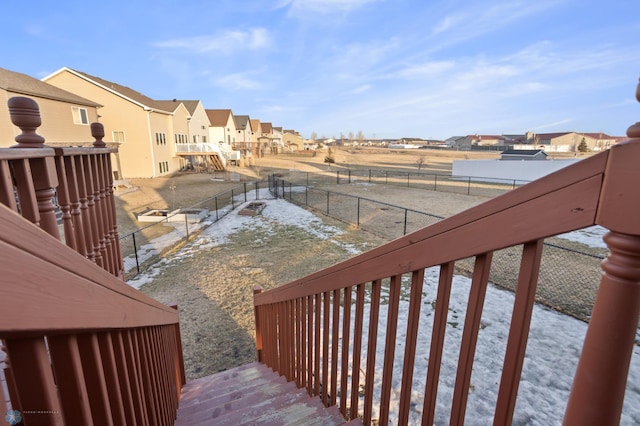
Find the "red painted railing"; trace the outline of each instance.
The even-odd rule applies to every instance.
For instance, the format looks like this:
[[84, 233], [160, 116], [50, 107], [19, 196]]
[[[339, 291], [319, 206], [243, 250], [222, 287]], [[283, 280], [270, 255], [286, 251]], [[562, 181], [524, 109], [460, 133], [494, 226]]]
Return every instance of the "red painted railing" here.
[[[24, 217], [115, 276], [123, 277], [123, 264], [118, 237], [113, 194], [110, 154], [117, 150], [108, 148], [103, 141], [104, 129], [100, 123], [93, 123], [90, 128], [95, 141], [92, 147], [74, 147], [56, 148], [46, 147], [44, 138], [35, 133], [41, 121], [37, 104], [31, 98], [15, 97], [8, 102], [12, 122], [23, 132], [15, 138], [17, 144], [9, 148], [0, 148], [0, 202]], [[59, 218], [62, 226], [58, 226]]]
[[117, 237], [109, 155], [115, 151], [104, 147], [102, 125], [92, 124], [92, 133], [96, 140], [91, 148], [48, 148], [34, 131], [40, 123], [37, 105], [29, 98], [12, 98], [9, 102], [12, 121], [22, 130], [15, 147], [0, 149], [0, 278], [2, 285], [0, 304], [0, 418], [9, 420], [21, 418], [26, 425], [48, 425], [131, 424], [172, 425], [185, 379], [177, 309], [162, 304], [123, 283], [122, 278], [122, 261]]
[[[494, 424], [512, 424], [531, 319], [544, 238], [598, 224], [610, 230], [604, 239], [611, 252], [602, 265], [603, 274], [565, 415], [565, 424], [588, 425], [618, 424], [620, 418], [630, 360], [640, 313], [640, 129], [638, 123], [628, 129], [629, 140], [618, 144], [609, 150], [445, 220], [319, 272], [264, 293], [256, 290], [254, 297], [258, 354], [259, 359], [329, 405], [337, 404], [348, 418], [361, 417], [366, 425], [372, 423], [372, 405], [379, 405], [379, 424], [388, 424], [396, 348], [404, 348], [400, 382], [398, 424], [407, 424], [411, 407], [411, 396], [425, 267], [439, 266], [440, 271], [433, 325], [428, 355], [428, 370], [415, 372], [427, 377], [422, 408], [422, 424], [433, 425], [454, 267], [457, 261], [471, 257], [475, 259], [454, 387], [451, 399], [450, 425], [464, 423], [480, 323], [493, 253], [507, 247], [522, 246], [518, 269], [517, 287], [494, 415]], [[403, 337], [396, 335], [403, 278], [410, 283], [408, 319]], [[380, 400], [373, 401], [373, 379], [360, 382], [361, 368], [365, 378], [373, 378], [377, 353], [384, 353]], [[388, 290], [386, 330], [378, 330], [382, 286]], [[375, 347], [381, 341], [374, 338], [362, 339], [365, 323], [368, 328], [367, 336], [382, 336], [383, 348]], [[365, 303], [369, 303], [369, 316], [365, 318]]]

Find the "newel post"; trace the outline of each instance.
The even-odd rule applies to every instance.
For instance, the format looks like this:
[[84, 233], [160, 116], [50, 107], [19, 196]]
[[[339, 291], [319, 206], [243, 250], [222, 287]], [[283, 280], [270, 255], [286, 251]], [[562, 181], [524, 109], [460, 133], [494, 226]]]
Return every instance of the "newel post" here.
[[[55, 207], [52, 201], [58, 183], [53, 150], [50, 155], [44, 155], [26, 160], [19, 165], [21, 178], [16, 180], [27, 180], [31, 178], [32, 182], [16, 182], [20, 185], [33, 186], [39, 214], [22, 215], [30, 218], [35, 222], [39, 224], [41, 228], [60, 240], [60, 236], [55, 215]], [[15, 137], [17, 144], [10, 148], [27, 148], [39, 149], [46, 148], [44, 144], [45, 139], [36, 133], [36, 129], [42, 124], [38, 105], [33, 99], [25, 97], [13, 97], [8, 100], [9, 112], [12, 123], [21, 129], [22, 133]]]
[[256, 340], [257, 358], [259, 362], [263, 362], [262, 349], [262, 331], [260, 322], [259, 317], [260, 317], [259, 312], [259, 307], [255, 303], [255, 296], [262, 292], [262, 288], [259, 286], [255, 286], [253, 290], [254, 298], [254, 308], [255, 322]]
[[[602, 264], [603, 273], [581, 355], [576, 372], [564, 420], [566, 425], [600, 425], [619, 424], [627, 381], [629, 365], [635, 340], [640, 313], [640, 219], [640, 187], [638, 183], [640, 176], [638, 165], [640, 158], [640, 123], [635, 123], [627, 131], [630, 140], [618, 144], [610, 149], [604, 175], [596, 219], [596, 223], [611, 230], [604, 238], [610, 250], [609, 256]], [[640, 85], [635, 95], [640, 103]]]

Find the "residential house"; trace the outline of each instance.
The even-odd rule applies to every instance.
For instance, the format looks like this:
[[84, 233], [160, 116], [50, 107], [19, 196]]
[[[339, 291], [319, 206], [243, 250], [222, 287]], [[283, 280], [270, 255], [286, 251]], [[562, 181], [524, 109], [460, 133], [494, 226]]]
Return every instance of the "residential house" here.
[[41, 117], [44, 117], [42, 124], [37, 130], [38, 134], [45, 138], [47, 145], [80, 145], [92, 142], [89, 123], [100, 121], [98, 110], [103, 106], [99, 103], [91, 100], [24, 74], [0, 68], [0, 146], [6, 147], [16, 144], [14, 138], [19, 134], [20, 130], [10, 122], [7, 102], [9, 98], [20, 96], [31, 98], [38, 103]]
[[283, 141], [284, 149], [292, 152], [295, 151], [301, 151], [305, 149], [305, 142], [303, 137], [299, 133], [294, 130], [283, 130]]
[[572, 152], [577, 151], [580, 144], [584, 139], [589, 151], [599, 151], [611, 148], [620, 138], [610, 136], [604, 133], [589, 133], [567, 132], [560, 132], [558, 133], [530, 134], [530, 138], [528, 142], [533, 144], [538, 147], [547, 151]]
[[[466, 150], [470, 149], [470, 146], [471, 141], [467, 139], [463, 136], [453, 136], [448, 138], [444, 141], [447, 147], [457, 149], [466, 149]], [[465, 143], [468, 143], [469, 145], [465, 145]]]
[[217, 144], [223, 155], [226, 160], [238, 165], [240, 160], [241, 155], [239, 151], [235, 150], [234, 146], [237, 140], [237, 131], [233, 113], [231, 109], [206, 109], [206, 114], [209, 120], [209, 139], [211, 144]]
[[[175, 100], [168, 101], [157, 101], [157, 104], [172, 113], [172, 121], [173, 135], [167, 135], [171, 142], [177, 151], [178, 144], [182, 146], [190, 143], [190, 134], [189, 123], [191, 115], [183, 102]], [[188, 157], [177, 156], [180, 169], [187, 168], [188, 164], [193, 164]]]
[[525, 160], [525, 161], [538, 160], [547, 160], [547, 154], [543, 150], [539, 149], [526, 150], [522, 149], [511, 149], [506, 151], [502, 152], [500, 160], [505, 161], [505, 160], [509, 161], [514, 160], [520, 161]]
[[257, 138], [260, 143], [260, 148], [262, 155], [266, 152], [274, 154], [278, 153], [277, 147], [272, 146], [273, 130], [272, 123], [266, 122], [260, 122], [260, 136]]
[[236, 142], [234, 145], [234, 149], [240, 151], [243, 157], [259, 156], [258, 142], [252, 144], [253, 131], [250, 118], [248, 115], [234, 115], [234, 119], [236, 127]]
[[[126, 178], [137, 177], [148, 178], [166, 175], [179, 170], [180, 166], [172, 139], [174, 128], [173, 112], [164, 103], [156, 101], [128, 87], [79, 71], [64, 67], [42, 79], [47, 83], [85, 97], [104, 106], [100, 110], [100, 121], [105, 127], [105, 142], [116, 144], [119, 150], [119, 168]], [[179, 132], [187, 132], [186, 127], [180, 127]]]
[[284, 131], [283, 133], [283, 128], [281, 127], [272, 126], [272, 142], [271, 140], [272, 145], [279, 147], [283, 147], [284, 146], [283, 139]]

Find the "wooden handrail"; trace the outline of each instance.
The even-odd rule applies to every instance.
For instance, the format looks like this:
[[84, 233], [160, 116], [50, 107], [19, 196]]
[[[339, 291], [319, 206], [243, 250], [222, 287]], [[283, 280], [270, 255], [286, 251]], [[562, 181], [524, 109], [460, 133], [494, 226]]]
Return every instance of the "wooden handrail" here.
[[[493, 252], [520, 245], [522, 250], [514, 304], [494, 419], [495, 424], [511, 425], [529, 330], [544, 238], [598, 224], [611, 230], [605, 240], [612, 253], [603, 263], [603, 274], [565, 417], [566, 424], [616, 424], [620, 418], [629, 363], [640, 313], [640, 170], [640, 122], [628, 129], [629, 140], [618, 144], [606, 151], [447, 219], [338, 264], [269, 291], [253, 294], [263, 361], [282, 374], [299, 378], [297, 384], [327, 402], [327, 394], [349, 418], [361, 415], [367, 425], [371, 420], [373, 365], [376, 361], [376, 340], [371, 338], [364, 343], [350, 335], [352, 328], [358, 334], [362, 330], [363, 312], [361, 298], [363, 284], [370, 285], [369, 335], [384, 333], [384, 355], [379, 407], [379, 423], [388, 422], [390, 392], [395, 354], [399, 296], [403, 278], [411, 279], [406, 337], [398, 344], [405, 349], [398, 421], [403, 425], [408, 423], [413, 366], [422, 281], [425, 268], [440, 266], [440, 275], [428, 367], [423, 409], [423, 424], [433, 424], [454, 263], [470, 257], [476, 257], [452, 401], [451, 424], [464, 423], [478, 333]], [[387, 301], [389, 305], [386, 331], [377, 329], [381, 283], [388, 288]], [[348, 368], [360, 368], [360, 346], [367, 347], [365, 386], [355, 378], [360, 372]], [[364, 408], [358, 408], [358, 393], [364, 388]], [[353, 319], [351, 298], [354, 290], [357, 294]], [[291, 318], [301, 326], [290, 329]], [[340, 383], [334, 378], [339, 364]], [[342, 354], [335, 350], [342, 340]], [[350, 389], [346, 379], [350, 374], [352, 378]], [[352, 354], [346, 342], [353, 342]]]

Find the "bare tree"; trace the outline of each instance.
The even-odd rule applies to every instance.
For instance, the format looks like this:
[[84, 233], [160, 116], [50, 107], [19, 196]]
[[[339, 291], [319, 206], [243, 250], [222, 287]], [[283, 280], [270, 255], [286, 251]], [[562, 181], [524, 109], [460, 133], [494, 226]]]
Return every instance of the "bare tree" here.
[[315, 142], [317, 139], [317, 133], [314, 131], [313, 130], [310, 136], [310, 139]]
[[362, 145], [364, 142], [364, 134], [360, 129], [357, 133], [357, 140], [360, 145]]
[[426, 164], [426, 157], [423, 155], [420, 155], [416, 161], [416, 164], [418, 168], [419, 172], [420, 172], [422, 167]]

